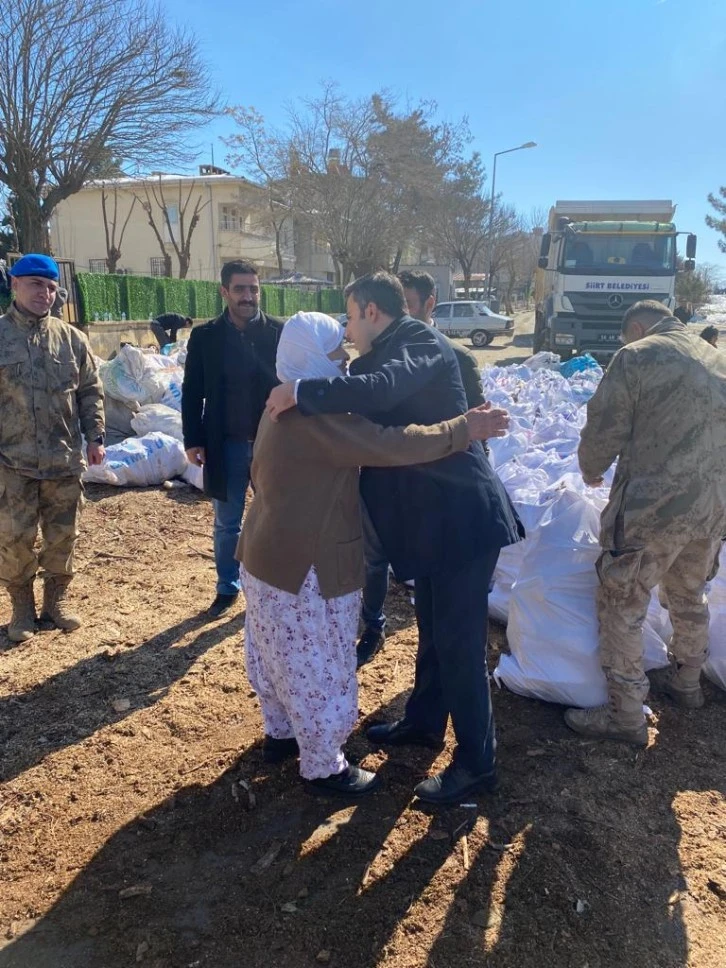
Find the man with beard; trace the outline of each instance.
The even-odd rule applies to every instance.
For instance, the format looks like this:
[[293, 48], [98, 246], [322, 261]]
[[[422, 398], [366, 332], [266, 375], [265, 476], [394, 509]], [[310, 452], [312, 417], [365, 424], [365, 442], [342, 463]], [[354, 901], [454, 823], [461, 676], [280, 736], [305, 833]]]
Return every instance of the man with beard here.
[[224, 264], [221, 274], [221, 293], [227, 308], [218, 318], [193, 329], [188, 342], [182, 401], [184, 444], [189, 462], [204, 468], [204, 490], [214, 501], [214, 552], [217, 575], [216, 596], [209, 610], [210, 618], [220, 618], [233, 606], [240, 592], [239, 565], [235, 558], [248, 484], [253, 442], [269, 391], [278, 383], [275, 374], [276, 351], [284, 321], [263, 313], [260, 308], [260, 285], [257, 267], [246, 261], [235, 261]]

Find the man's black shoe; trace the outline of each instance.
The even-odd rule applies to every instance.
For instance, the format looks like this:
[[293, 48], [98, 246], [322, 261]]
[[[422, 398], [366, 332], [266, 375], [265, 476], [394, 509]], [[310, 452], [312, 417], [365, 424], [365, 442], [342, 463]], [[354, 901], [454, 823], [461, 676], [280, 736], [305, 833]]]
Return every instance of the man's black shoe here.
[[357, 644], [356, 650], [357, 654], [357, 669], [368, 663], [381, 649], [385, 641], [385, 636], [384, 632], [374, 629], [369, 629], [364, 630]]
[[366, 733], [368, 740], [375, 745], [414, 745], [423, 746], [435, 750], [441, 749], [443, 745], [443, 740], [414, 727], [403, 720], [399, 720], [388, 724], [376, 725], [369, 728]]
[[297, 740], [293, 737], [289, 738], [275, 738], [265, 734], [262, 750], [264, 763], [273, 764], [279, 763], [289, 758], [295, 757], [299, 755], [299, 748]]
[[478, 792], [494, 793], [498, 787], [495, 769], [481, 774], [475, 774], [464, 768], [455, 764], [450, 764], [446, 769], [423, 781], [414, 788], [414, 794], [422, 801], [436, 805], [445, 805], [457, 803]]
[[328, 777], [305, 781], [306, 788], [311, 792], [316, 794], [347, 797], [360, 797], [372, 792], [380, 786], [380, 781], [377, 775], [354, 765], [348, 765], [341, 773], [328, 776]]
[[224, 594], [218, 593], [215, 598], [207, 613], [209, 617], [215, 619], [224, 616], [237, 601], [238, 594]]

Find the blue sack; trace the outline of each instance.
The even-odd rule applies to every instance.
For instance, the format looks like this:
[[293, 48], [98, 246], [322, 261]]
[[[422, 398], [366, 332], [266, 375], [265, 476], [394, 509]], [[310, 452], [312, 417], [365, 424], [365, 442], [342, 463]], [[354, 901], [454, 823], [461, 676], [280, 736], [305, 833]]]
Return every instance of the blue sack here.
[[590, 354], [587, 353], [580, 356], [576, 356], [564, 363], [561, 363], [559, 368], [560, 374], [567, 379], [577, 372], [582, 372], [589, 369], [598, 368], [599, 364]]

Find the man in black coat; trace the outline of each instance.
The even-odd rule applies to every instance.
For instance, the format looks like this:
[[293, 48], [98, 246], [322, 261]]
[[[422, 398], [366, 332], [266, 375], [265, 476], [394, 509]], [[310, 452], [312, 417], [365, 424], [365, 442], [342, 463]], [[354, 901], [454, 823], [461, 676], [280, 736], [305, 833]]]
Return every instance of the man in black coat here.
[[[402, 720], [368, 729], [368, 736], [375, 744], [441, 746], [450, 714], [458, 747], [448, 768], [417, 785], [416, 796], [430, 803], [452, 803], [480, 789], [494, 790], [496, 781], [494, 729], [486, 657], [488, 587], [501, 548], [519, 540], [524, 531], [480, 443], [472, 443], [467, 450], [430, 464], [403, 468], [364, 468], [361, 473], [361, 493], [376, 532], [399, 580], [415, 579], [419, 643], [414, 687]], [[355, 280], [346, 290], [348, 319], [347, 333], [362, 356], [352, 364], [350, 377], [283, 384], [272, 392], [266, 407], [273, 417], [296, 403], [303, 414], [350, 412], [363, 414], [383, 425], [430, 424], [466, 412], [466, 400], [456, 356], [442, 333], [406, 315], [403, 288], [394, 276], [381, 272]]]
[[221, 292], [227, 307], [220, 317], [193, 329], [188, 342], [182, 398], [182, 418], [185, 450], [190, 463], [204, 467], [204, 490], [214, 501], [214, 550], [217, 575], [216, 596], [209, 610], [210, 617], [219, 618], [232, 607], [240, 591], [239, 566], [235, 556], [248, 484], [253, 441], [270, 390], [278, 384], [275, 369], [277, 346], [284, 321], [264, 314], [259, 308], [260, 288], [257, 268], [244, 260], [224, 264], [221, 274]]
[[[366, 582], [362, 595], [361, 619], [363, 628], [357, 647], [357, 664], [358, 668], [370, 661], [381, 649], [385, 641], [385, 620], [384, 608], [388, 587], [389, 561], [363, 504], [363, 528], [366, 564]], [[432, 313], [436, 303], [436, 282], [428, 272], [417, 270], [404, 270], [397, 275], [402, 285], [408, 314], [414, 318], [429, 325], [433, 324]], [[446, 337], [448, 343], [455, 353], [469, 410], [485, 404], [480, 370], [476, 358], [462, 343]]]
[[165, 313], [158, 316], [149, 323], [150, 327], [156, 338], [160, 349], [177, 341], [177, 335], [180, 329], [193, 327], [193, 321], [191, 317], [186, 317], [178, 313]]

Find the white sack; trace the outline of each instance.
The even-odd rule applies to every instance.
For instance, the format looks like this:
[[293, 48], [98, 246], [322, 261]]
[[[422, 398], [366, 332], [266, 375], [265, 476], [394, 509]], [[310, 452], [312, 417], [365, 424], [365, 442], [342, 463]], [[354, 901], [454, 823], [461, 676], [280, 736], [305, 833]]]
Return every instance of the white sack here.
[[178, 440], [183, 441], [182, 423], [180, 411], [162, 404], [145, 404], [133, 417], [130, 422], [134, 432], [140, 436], [156, 431], [166, 434]]
[[559, 355], [549, 351], [540, 351], [529, 358], [525, 361], [524, 365], [533, 370], [543, 369], [547, 369], [559, 371], [559, 367], [561, 363], [561, 359]]
[[181, 475], [182, 479], [199, 490], [203, 490], [203, 468], [204, 467], [187, 462], [187, 466]]
[[710, 615], [709, 644], [710, 653], [704, 667], [704, 674], [719, 687], [726, 690], [726, 551], [722, 549], [720, 560], [721, 564], [720, 570], [712, 582], [708, 594]]
[[183, 473], [187, 466], [187, 461], [183, 446], [179, 441], [162, 433], [154, 432], [139, 438], [129, 438], [118, 444], [106, 448], [106, 459], [102, 465], [90, 467], [82, 474], [84, 482], [101, 483], [119, 486], [151, 486], [160, 484]]
[[[597, 583], [595, 563], [598, 556], [599, 510], [575, 490], [565, 486], [560, 491], [549, 513], [549, 518], [532, 535], [526, 555], [512, 589], [507, 634], [512, 655], [502, 655], [495, 673], [496, 679], [518, 694], [557, 703], [586, 707], [599, 705], [607, 701], [606, 686], [598, 655], [598, 632], [595, 602]], [[647, 622], [644, 631], [648, 668], [667, 664], [665, 644]]]
[[146, 353], [138, 347], [128, 345], [121, 347], [114, 359], [101, 364], [99, 370], [105, 391], [110, 397], [135, 407], [151, 403], [163, 403], [180, 410], [181, 386], [183, 372], [180, 367], [158, 354]]

